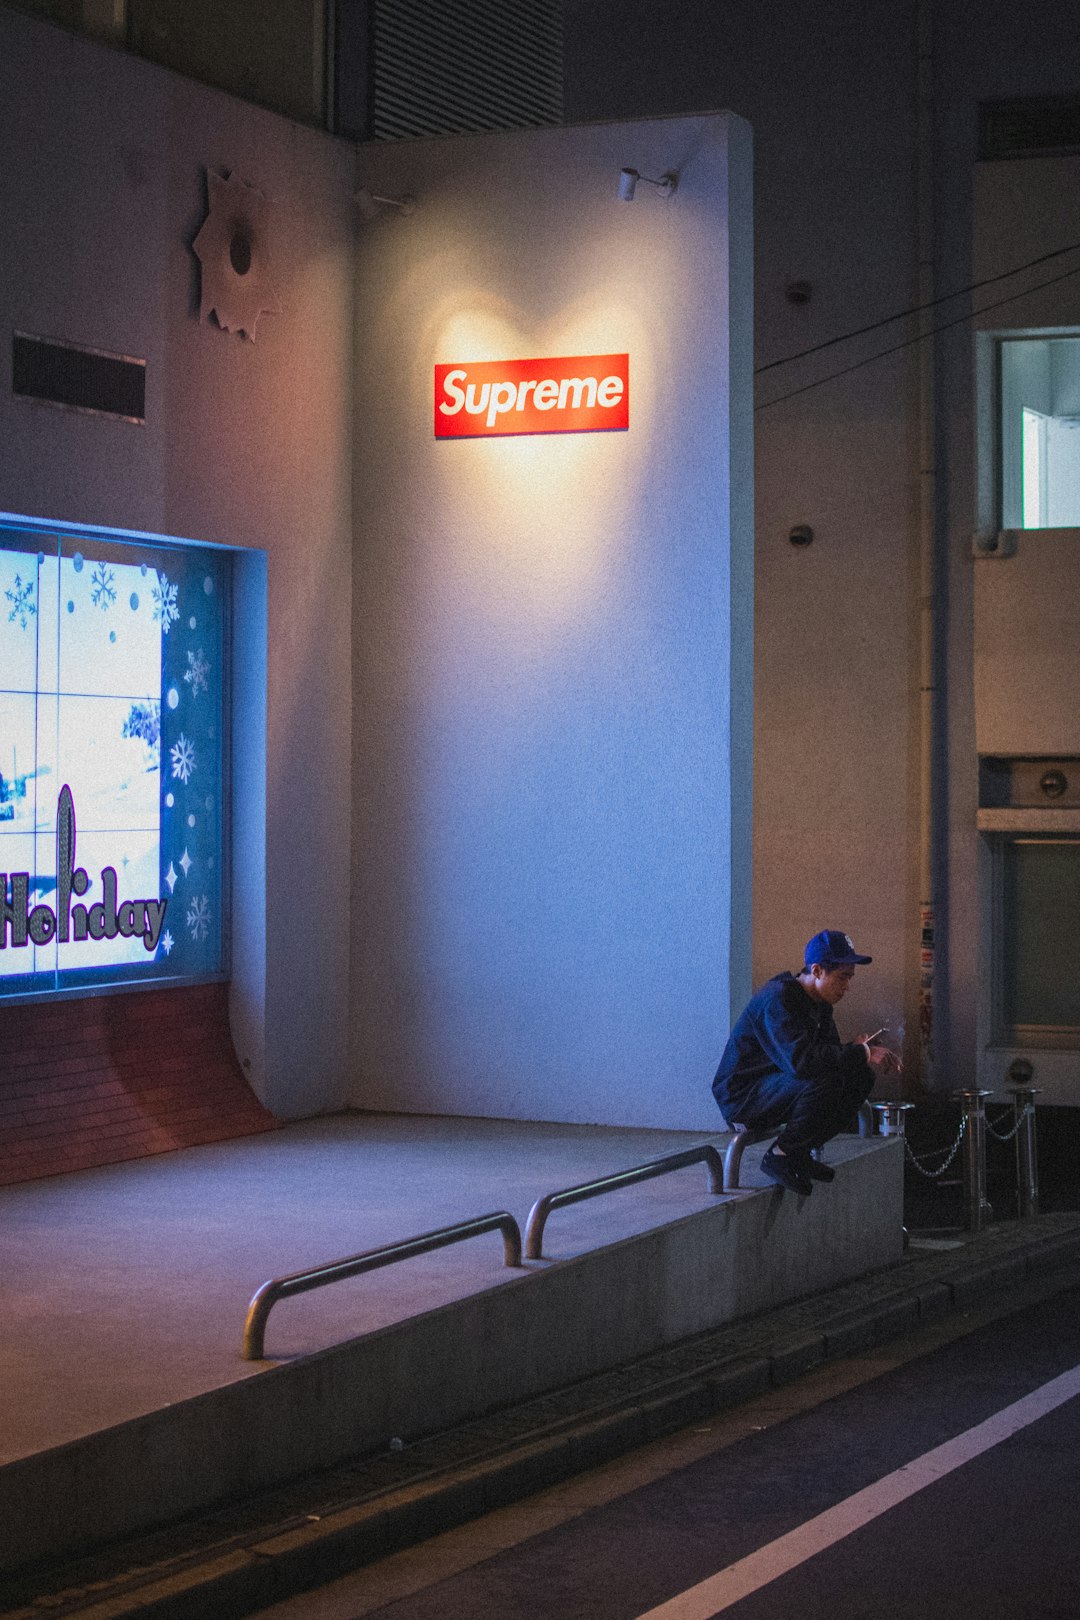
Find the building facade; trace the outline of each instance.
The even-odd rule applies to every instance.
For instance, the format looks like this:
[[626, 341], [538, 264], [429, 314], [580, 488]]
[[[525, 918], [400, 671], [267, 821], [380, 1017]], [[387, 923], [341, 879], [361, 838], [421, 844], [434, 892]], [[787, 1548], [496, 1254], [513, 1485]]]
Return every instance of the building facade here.
[[[234, 1038], [259, 1095], [282, 1116], [350, 1106], [707, 1126], [709, 1070], [741, 994], [795, 959], [819, 926], [844, 926], [874, 958], [844, 1005], [851, 1032], [885, 1025], [906, 1054], [911, 1093], [1002, 1082], [1017, 1056], [1031, 1062], [1046, 1102], [1080, 1103], [1080, 742], [1075, 715], [1080, 341], [1078, 24], [1068, 8], [912, 4], [730, 7], [577, 0], [562, 11], [562, 121], [561, 128], [360, 144], [307, 125], [362, 131], [369, 34], [338, 6], [333, 71], [314, 46], [304, 74], [335, 85], [336, 106], [270, 89], [285, 118], [178, 75], [208, 68], [159, 48], [157, 66], [5, 7], [4, 297], [12, 380], [4, 392], [0, 508], [35, 531], [164, 537], [224, 547], [234, 558], [229, 962]], [[454, 323], [465, 278], [480, 302], [491, 355], [639, 351], [674, 379], [666, 456], [648, 439], [649, 489], [608, 449], [581, 451], [584, 482], [561, 496], [538, 466], [534, 494], [500, 505], [462, 446], [426, 446], [410, 464], [380, 417], [382, 390], [418, 400], [428, 372], [390, 381], [395, 358], [419, 368], [391, 313], [477, 345], [482, 324]], [[120, 424], [32, 405], [14, 390], [18, 335], [147, 359], [146, 420], [120, 444]], [[193, 242], [206, 221], [208, 175], [248, 185], [274, 203], [256, 342], [209, 309]], [[558, 662], [544, 666], [554, 626], [546, 585], [565, 608], [582, 551], [543, 558], [543, 516], [569, 537], [590, 499], [622, 517], [633, 568], [604, 572], [578, 644], [563, 621]], [[442, 451], [465, 451], [484, 546], [508, 523], [532, 549], [516, 582], [460, 548]], [[618, 199], [617, 170], [676, 173], [675, 196]], [[747, 128], [753, 139], [754, 407], [749, 392]], [[356, 190], [419, 199], [415, 216], [357, 219]], [[753, 457], [754, 583], [738, 558]], [[702, 109], [730, 109], [717, 168], [711, 160]], [[608, 288], [609, 307], [588, 313], [592, 287]], [[512, 309], [525, 286], [534, 330]], [[752, 768], [748, 637], [753, 626]]]
[[[751, 8], [583, 3], [566, 8], [566, 116], [612, 117], [708, 104], [731, 106], [752, 124], [755, 153], [756, 535], [755, 574], [754, 981], [790, 962], [803, 934], [832, 919], [876, 957], [849, 999], [854, 1024], [902, 1031], [913, 1089], [1002, 1084], [1018, 1054], [1032, 1063], [1045, 1102], [1080, 1102], [1078, 975], [1076, 636], [1067, 605], [1076, 601], [1080, 512], [1072, 497], [1071, 404], [1080, 304], [1074, 189], [1080, 150], [1077, 16], [1053, 2], [1018, 14], [1005, 4], [768, 5]], [[1038, 510], [1031, 436], [1048, 432], [1056, 508]], [[790, 543], [801, 526], [815, 531], [809, 546]], [[931, 1019], [929, 1055], [918, 1025]]]

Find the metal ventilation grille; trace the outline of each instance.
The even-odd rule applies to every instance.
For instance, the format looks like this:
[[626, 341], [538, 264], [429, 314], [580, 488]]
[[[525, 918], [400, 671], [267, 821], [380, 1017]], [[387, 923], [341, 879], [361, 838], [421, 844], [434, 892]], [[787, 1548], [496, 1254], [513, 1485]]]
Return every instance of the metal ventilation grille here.
[[1058, 153], [1080, 152], [1080, 97], [1014, 99], [982, 103], [979, 109], [979, 158], [985, 160], [1039, 156]]
[[561, 0], [407, 0], [375, 0], [373, 135], [381, 139], [558, 124], [563, 115]]

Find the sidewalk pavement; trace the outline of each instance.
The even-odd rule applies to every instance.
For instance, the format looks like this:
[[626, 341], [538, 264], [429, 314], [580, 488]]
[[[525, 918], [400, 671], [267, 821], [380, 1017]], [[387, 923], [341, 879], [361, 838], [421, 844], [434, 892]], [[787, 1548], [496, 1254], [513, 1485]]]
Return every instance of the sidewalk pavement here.
[[930, 1321], [1021, 1290], [1034, 1281], [1062, 1289], [1080, 1280], [1080, 1214], [1062, 1213], [994, 1225], [984, 1232], [914, 1239], [900, 1264], [833, 1290], [687, 1340], [670, 1349], [478, 1421], [309, 1478], [54, 1568], [33, 1571], [0, 1585], [2, 1620], [38, 1620], [42, 1613], [91, 1620], [205, 1620], [206, 1615], [242, 1616], [559, 1482], [715, 1412], [796, 1378], [820, 1364], [889, 1341]]

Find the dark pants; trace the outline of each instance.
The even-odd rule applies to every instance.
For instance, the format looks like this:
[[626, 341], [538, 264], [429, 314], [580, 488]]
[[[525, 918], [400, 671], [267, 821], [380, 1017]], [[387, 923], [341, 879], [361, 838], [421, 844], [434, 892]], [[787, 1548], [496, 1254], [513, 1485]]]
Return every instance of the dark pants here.
[[777, 1146], [785, 1153], [805, 1153], [817, 1148], [848, 1127], [873, 1088], [874, 1074], [868, 1069], [865, 1074], [859, 1071], [850, 1076], [817, 1082], [801, 1081], [790, 1075], [778, 1073], [758, 1081], [751, 1098], [746, 1099], [734, 1113], [724, 1112], [729, 1125], [741, 1124], [755, 1131], [778, 1131]]

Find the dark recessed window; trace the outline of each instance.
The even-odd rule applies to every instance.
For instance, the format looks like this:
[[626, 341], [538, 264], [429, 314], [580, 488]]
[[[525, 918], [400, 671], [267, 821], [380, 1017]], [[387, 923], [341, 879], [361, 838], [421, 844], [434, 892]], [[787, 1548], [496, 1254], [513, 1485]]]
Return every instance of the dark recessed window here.
[[16, 333], [13, 337], [12, 387], [15, 394], [54, 404], [138, 422], [145, 420], [145, 361], [118, 356], [53, 340]]
[[1051, 837], [1034, 835], [1002, 837], [995, 851], [997, 936], [995, 942], [997, 1006], [997, 1038], [1013, 1045], [1059, 1045], [1072, 1048], [1080, 1044], [1080, 928], [1080, 836]]
[[1080, 151], [1080, 96], [1003, 99], [979, 104], [979, 159], [994, 160], [1064, 154]]

